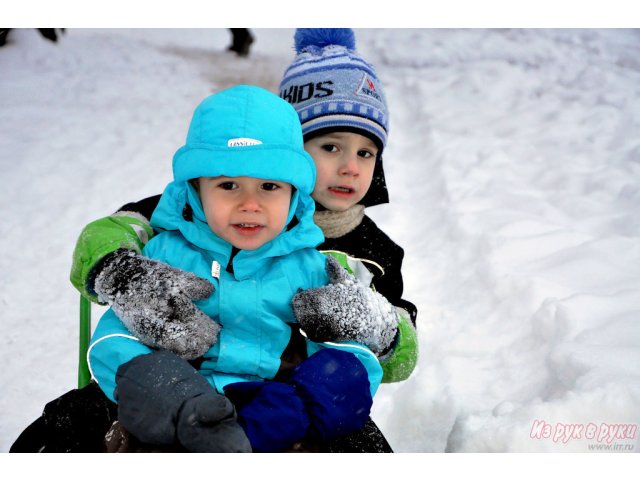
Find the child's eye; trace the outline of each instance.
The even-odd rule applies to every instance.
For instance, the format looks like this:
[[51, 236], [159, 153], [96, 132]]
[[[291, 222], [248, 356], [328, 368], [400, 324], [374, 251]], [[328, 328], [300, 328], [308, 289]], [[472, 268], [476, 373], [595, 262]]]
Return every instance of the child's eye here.
[[233, 182], [223, 182], [219, 184], [218, 187], [224, 190], [234, 190], [238, 188], [238, 186]]
[[276, 183], [268, 182], [266, 182], [261, 185], [261, 187], [262, 189], [268, 191], [274, 191], [280, 188]]
[[332, 153], [337, 151], [338, 149], [335, 145], [331, 144], [325, 144], [327, 145], [322, 145], [321, 148], [326, 151]]
[[366, 159], [373, 157], [375, 157], [375, 156], [372, 152], [365, 150], [362, 150], [358, 151], [358, 156], [359, 156]]

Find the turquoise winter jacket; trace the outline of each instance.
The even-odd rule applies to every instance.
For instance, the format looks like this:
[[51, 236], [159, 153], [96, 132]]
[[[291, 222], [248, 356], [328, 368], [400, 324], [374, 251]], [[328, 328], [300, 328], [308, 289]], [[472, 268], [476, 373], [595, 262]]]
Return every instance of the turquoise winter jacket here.
[[[294, 194], [290, 216], [297, 210], [300, 223], [254, 251], [239, 251], [232, 260], [232, 246], [212, 233], [206, 222], [199, 198], [191, 185], [183, 180], [168, 185], [151, 220], [152, 226], [162, 232], [150, 241], [142, 252], [147, 256], [191, 272], [214, 283], [215, 291], [208, 299], [196, 302], [197, 306], [222, 326], [218, 341], [205, 354], [199, 372], [222, 394], [225, 385], [236, 382], [272, 379], [280, 368], [280, 357], [290, 340], [291, 332], [289, 325], [296, 322], [290, 303], [297, 290], [325, 286], [328, 281], [325, 269], [326, 257], [313, 248], [323, 240], [321, 232], [308, 215], [302, 215], [300, 211], [310, 207]], [[114, 400], [115, 376], [118, 367], [136, 357], [153, 351], [133, 336], [110, 308], [100, 319], [93, 336], [88, 356], [91, 373], [108, 397]], [[363, 363], [369, 374], [372, 398], [382, 380], [382, 370], [376, 356], [365, 347], [354, 342], [339, 344], [318, 344], [307, 340], [308, 356], [323, 348], [337, 348], [351, 352]], [[191, 220], [185, 219], [182, 212], [188, 204], [193, 213]], [[231, 274], [227, 268], [231, 259], [233, 267]]]
[[[199, 371], [221, 394], [225, 385], [236, 382], [273, 379], [279, 369], [280, 359], [291, 337], [291, 324], [295, 322], [290, 302], [297, 291], [326, 285], [325, 257], [313, 249], [323, 241], [322, 231], [313, 223], [314, 203], [311, 197], [316, 175], [313, 159], [304, 151], [300, 122], [294, 108], [278, 96], [257, 87], [238, 86], [208, 97], [195, 109], [184, 146], [173, 157], [174, 182], [168, 185], [151, 219], [151, 226], [161, 232], [149, 242], [143, 251], [145, 255], [191, 272], [213, 283], [216, 291], [207, 299], [195, 303], [222, 327], [218, 340], [204, 355]], [[220, 175], [253, 177], [288, 182], [295, 187], [286, 224], [296, 217], [297, 223], [254, 251], [239, 251], [232, 259], [232, 246], [214, 234], [207, 224], [198, 195], [188, 181], [203, 176], [215, 177]], [[96, 326], [88, 354], [91, 373], [107, 396], [114, 400], [115, 378], [118, 368], [139, 355], [150, 353], [151, 349], [130, 334], [113, 311], [109, 309]], [[364, 346], [353, 343], [337, 345], [307, 342], [307, 354], [311, 355], [322, 348], [339, 348], [354, 353], [368, 370], [372, 398], [382, 378], [382, 369], [375, 355]]]

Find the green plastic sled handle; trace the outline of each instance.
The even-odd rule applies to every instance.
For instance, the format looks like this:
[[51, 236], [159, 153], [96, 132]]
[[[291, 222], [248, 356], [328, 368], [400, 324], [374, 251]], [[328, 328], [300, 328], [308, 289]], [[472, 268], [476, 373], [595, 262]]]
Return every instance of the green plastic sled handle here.
[[79, 341], [79, 354], [78, 377], [78, 388], [82, 388], [90, 383], [91, 377], [88, 366], [87, 355], [91, 334], [91, 302], [83, 296], [81, 294], [80, 301], [80, 318]]

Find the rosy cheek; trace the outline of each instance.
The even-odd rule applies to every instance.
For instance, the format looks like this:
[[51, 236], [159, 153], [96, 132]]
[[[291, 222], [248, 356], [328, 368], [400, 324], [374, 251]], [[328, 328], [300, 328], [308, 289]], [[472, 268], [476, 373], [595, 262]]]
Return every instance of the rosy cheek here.
[[316, 183], [325, 183], [327, 179], [329, 176], [327, 170], [323, 168], [324, 169], [317, 169], [316, 178]]

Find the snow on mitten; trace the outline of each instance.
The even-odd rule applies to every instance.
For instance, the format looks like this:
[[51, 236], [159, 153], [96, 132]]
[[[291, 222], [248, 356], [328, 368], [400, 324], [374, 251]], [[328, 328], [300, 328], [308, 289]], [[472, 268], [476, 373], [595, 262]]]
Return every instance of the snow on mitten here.
[[205, 353], [217, 340], [220, 326], [193, 304], [193, 300], [204, 299], [213, 294], [214, 288], [210, 282], [186, 271], [180, 270], [158, 261], [150, 259], [126, 250], [118, 250], [106, 256], [100, 270], [95, 279], [94, 289], [102, 301], [109, 303], [115, 312], [129, 330], [148, 346], [168, 350], [186, 359], [195, 359]]
[[381, 295], [362, 284], [342, 267], [334, 257], [327, 257], [327, 272], [331, 283], [326, 286], [298, 292], [294, 297], [292, 303], [295, 316], [303, 330], [312, 341], [320, 342], [333, 341], [355, 341], [365, 345], [377, 354], [383, 353], [393, 342], [397, 329], [397, 318], [396, 309]]

